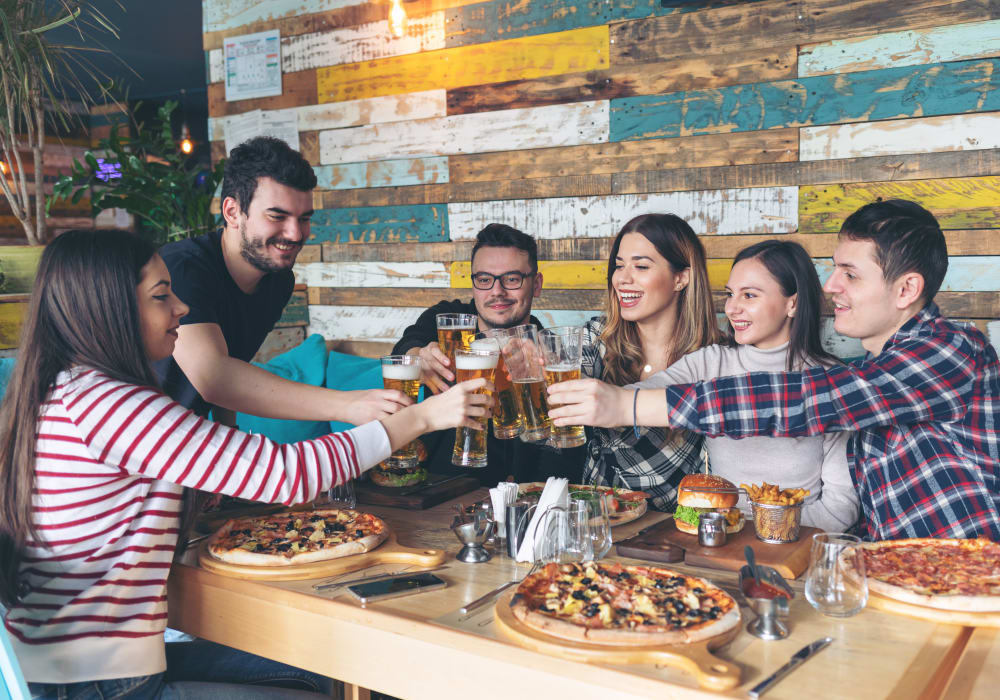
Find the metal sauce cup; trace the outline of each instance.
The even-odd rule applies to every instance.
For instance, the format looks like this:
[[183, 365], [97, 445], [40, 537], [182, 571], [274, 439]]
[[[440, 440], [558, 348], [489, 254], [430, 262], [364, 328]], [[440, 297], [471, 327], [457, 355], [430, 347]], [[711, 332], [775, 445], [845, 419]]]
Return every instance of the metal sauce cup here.
[[516, 558], [517, 552], [521, 544], [529, 523], [531, 511], [536, 507], [536, 503], [521, 499], [505, 506], [505, 527], [507, 554], [512, 558]]
[[727, 537], [725, 516], [722, 513], [714, 512], [700, 514], [698, 532], [699, 544], [704, 547], [719, 547], [726, 544]]

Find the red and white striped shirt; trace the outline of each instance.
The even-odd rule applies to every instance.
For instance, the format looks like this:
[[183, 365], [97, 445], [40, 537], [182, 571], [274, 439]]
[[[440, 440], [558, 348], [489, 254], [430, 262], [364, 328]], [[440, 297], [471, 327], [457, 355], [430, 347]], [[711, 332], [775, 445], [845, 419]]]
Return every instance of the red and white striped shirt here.
[[291, 504], [311, 500], [333, 484], [352, 478], [390, 455], [389, 438], [379, 421], [305, 442], [283, 445], [199, 418], [157, 390], [120, 382], [94, 370], [79, 368], [60, 374], [41, 412], [36, 445], [34, 523], [42, 542], [28, 542], [21, 567], [21, 580], [28, 587], [20, 602], [8, 611], [5, 622], [27, 681], [63, 683], [147, 675], [165, 670], [163, 638], [167, 615], [165, 586], [178, 533], [182, 486], [254, 500]]

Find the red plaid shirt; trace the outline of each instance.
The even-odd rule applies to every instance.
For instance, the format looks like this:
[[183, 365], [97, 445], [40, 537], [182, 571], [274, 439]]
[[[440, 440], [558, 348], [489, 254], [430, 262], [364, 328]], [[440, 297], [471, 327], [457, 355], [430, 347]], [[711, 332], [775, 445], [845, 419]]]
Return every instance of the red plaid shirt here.
[[828, 431], [857, 430], [847, 449], [861, 503], [868, 537], [874, 540], [913, 537], [972, 537], [983, 535], [1000, 542], [1000, 366], [996, 352], [981, 332], [970, 325], [946, 320], [932, 302], [891, 337], [879, 355], [851, 365], [786, 373], [755, 373], [666, 389], [670, 425], [717, 436], [743, 437], [757, 435], [784, 437], [810, 436]]

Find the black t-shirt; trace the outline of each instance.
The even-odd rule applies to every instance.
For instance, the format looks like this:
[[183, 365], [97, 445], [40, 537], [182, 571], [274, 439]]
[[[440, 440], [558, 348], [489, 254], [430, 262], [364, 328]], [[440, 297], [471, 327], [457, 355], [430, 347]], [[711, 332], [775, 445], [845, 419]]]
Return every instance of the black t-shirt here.
[[[546, 480], [548, 476], [566, 477], [573, 483], [580, 483], [586, 454], [585, 447], [562, 449], [550, 448], [544, 445], [523, 442], [518, 438], [502, 440], [494, 437], [491, 425], [487, 435], [487, 448], [488, 466], [481, 469], [473, 469], [451, 465], [451, 460], [455, 437], [455, 429], [432, 432], [420, 437], [427, 449], [429, 458], [428, 467], [431, 472], [442, 474], [467, 474], [475, 476], [485, 485], [492, 486], [512, 475], [518, 483]], [[393, 349], [393, 354], [403, 354], [415, 347], [423, 347], [437, 340], [436, 315], [442, 313], [478, 313], [473, 302], [466, 303], [456, 299], [452, 301], [442, 301], [422, 313], [414, 324], [407, 328]], [[541, 329], [541, 323], [533, 315], [530, 321]]]
[[[220, 326], [230, 356], [247, 362], [254, 356], [280, 316], [290, 297], [294, 286], [294, 275], [289, 271], [264, 275], [253, 294], [244, 294], [227, 271], [222, 252], [220, 231], [168, 244], [159, 251], [170, 273], [173, 291], [191, 310], [182, 320], [181, 324], [214, 323]], [[198, 393], [171, 357], [155, 364], [155, 369], [165, 392], [175, 400], [202, 416], [212, 408]]]

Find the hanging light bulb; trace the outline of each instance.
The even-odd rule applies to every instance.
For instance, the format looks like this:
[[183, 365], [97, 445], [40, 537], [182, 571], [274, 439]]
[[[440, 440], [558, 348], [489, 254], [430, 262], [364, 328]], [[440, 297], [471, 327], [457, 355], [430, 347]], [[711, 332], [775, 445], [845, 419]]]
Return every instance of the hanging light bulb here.
[[394, 37], [401, 38], [405, 35], [407, 21], [407, 17], [400, 0], [392, 0], [392, 4], [389, 15], [389, 23], [390, 29]]
[[194, 141], [191, 139], [188, 125], [184, 123], [181, 130], [181, 139], [179, 143], [179, 147], [182, 153], [189, 156], [192, 152], [194, 147]]
[[7, 165], [4, 161], [0, 161], [0, 175], [6, 175], [8, 171]]

